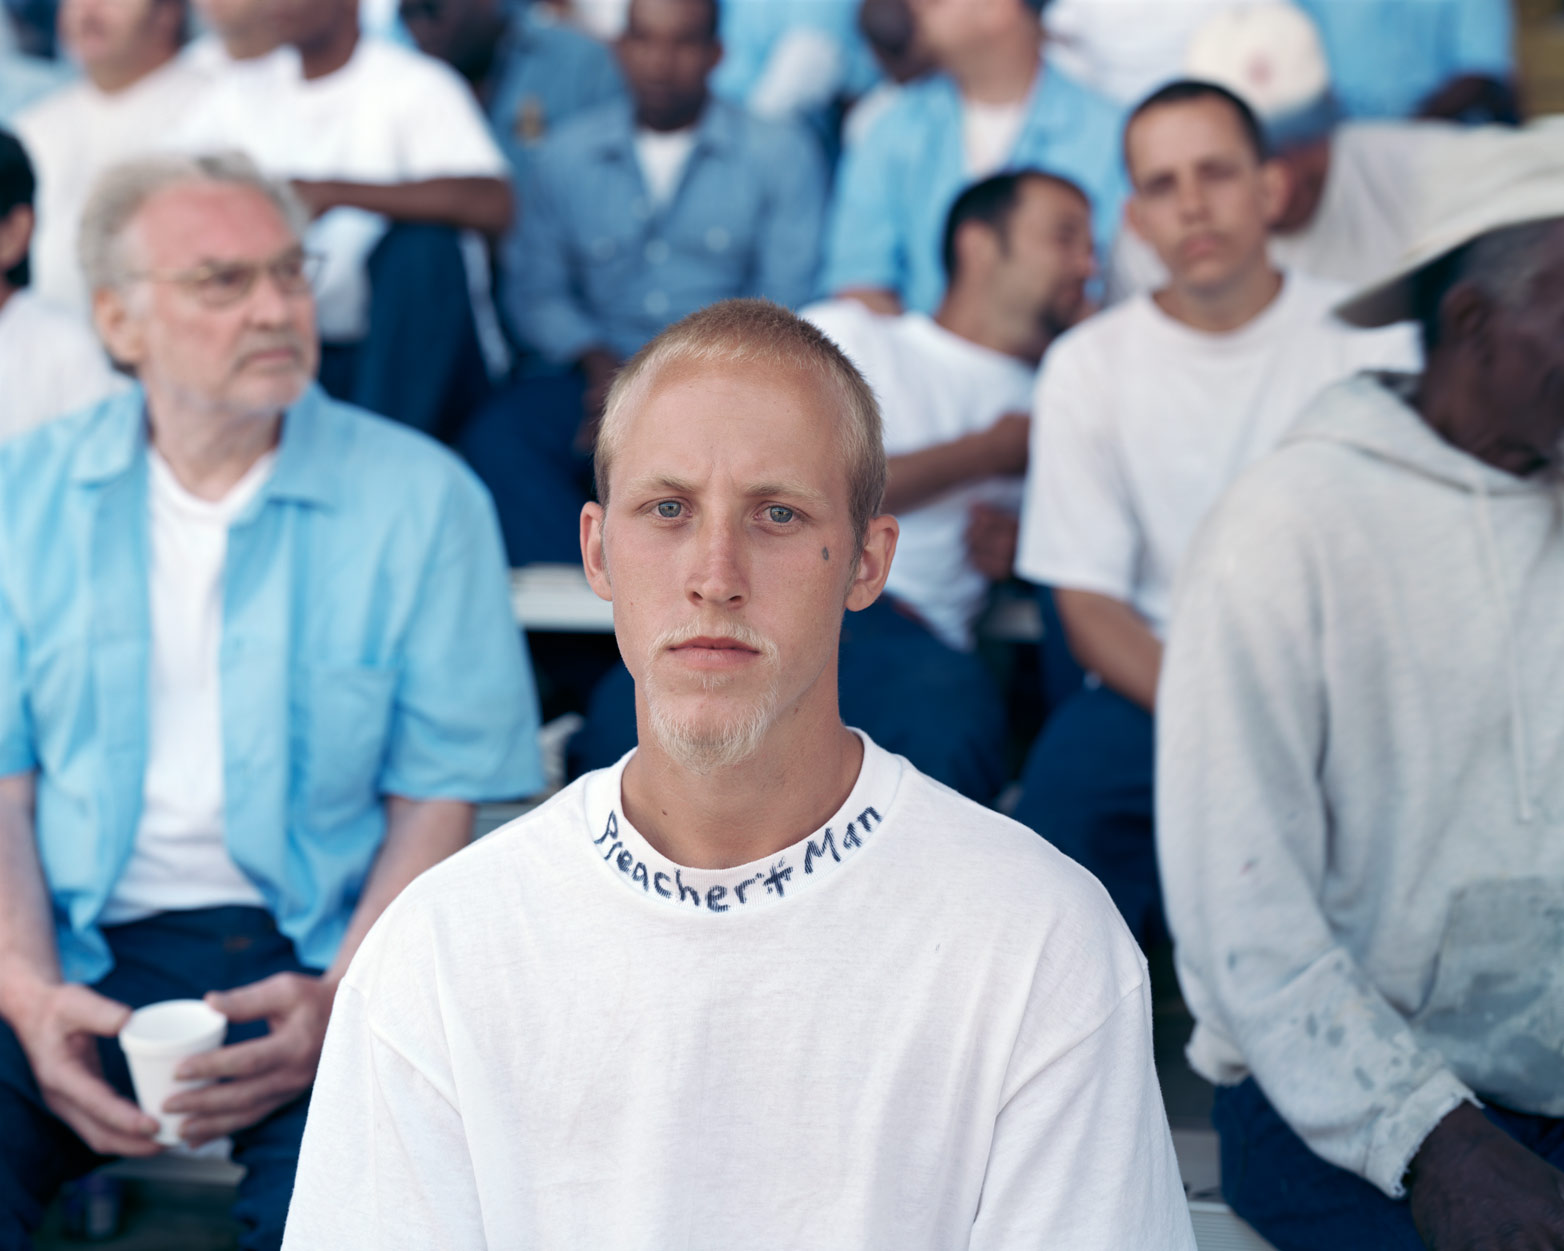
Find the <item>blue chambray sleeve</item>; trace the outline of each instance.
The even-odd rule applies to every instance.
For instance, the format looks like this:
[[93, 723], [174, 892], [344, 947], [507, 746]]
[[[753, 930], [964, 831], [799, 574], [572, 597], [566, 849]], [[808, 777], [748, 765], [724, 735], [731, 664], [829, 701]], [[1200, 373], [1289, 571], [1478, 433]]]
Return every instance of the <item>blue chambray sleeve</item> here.
[[25, 686], [25, 647], [19, 623], [15, 619], [4, 578], [0, 576], [0, 776], [29, 772], [36, 768], [34, 738]]
[[827, 181], [823, 158], [815, 142], [798, 127], [788, 126], [774, 156], [776, 182], [769, 215], [760, 235], [754, 293], [795, 310], [815, 296], [821, 243], [826, 211]]
[[1503, 79], [1514, 73], [1514, 36], [1512, 7], [1508, 0], [1457, 0], [1457, 10], [1454, 35], [1449, 52], [1448, 75], [1478, 74]]
[[573, 362], [589, 348], [605, 342], [605, 334], [580, 301], [570, 263], [568, 234], [559, 195], [564, 179], [571, 177], [569, 162], [558, 159], [557, 150], [546, 146], [532, 163], [524, 179], [517, 226], [506, 239], [506, 303], [512, 322], [523, 341], [546, 357], [557, 362]]
[[906, 249], [893, 192], [894, 113], [880, 118], [859, 143], [849, 146], [841, 160], [828, 230], [823, 291], [830, 296], [855, 288], [879, 288], [902, 292], [906, 273]]
[[487, 492], [465, 468], [456, 468], [419, 585], [418, 602], [406, 631], [390, 736], [381, 779], [381, 792], [416, 799], [450, 798], [476, 802], [534, 794], [543, 784], [538, 738], [540, 718], [532, 671], [510, 604], [508, 576], [496, 516]]

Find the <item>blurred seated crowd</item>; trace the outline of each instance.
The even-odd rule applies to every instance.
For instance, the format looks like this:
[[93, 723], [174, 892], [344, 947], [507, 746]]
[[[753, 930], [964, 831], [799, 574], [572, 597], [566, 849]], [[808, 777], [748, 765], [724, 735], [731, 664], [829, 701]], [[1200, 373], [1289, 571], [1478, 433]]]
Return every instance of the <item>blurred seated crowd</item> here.
[[[247, 1052], [184, 1106], [191, 1141], [232, 1138], [246, 1247], [278, 1247], [332, 992], [378, 915], [416, 875], [468, 842], [475, 804], [542, 791], [539, 725], [573, 711], [567, 777], [611, 767], [638, 745], [637, 683], [606, 639], [520, 637], [506, 569], [582, 561], [584, 507], [601, 498], [600, 427], [614, 380], [658, 336], [718, 302], [758, 297], [795, 312], [842, 350], [878, 398], [898, 542], [882, 594], [841, 623], [841, 718], [959, 795], [1006, 812], [1094, 874], [1144, 950], [1170, 941], [1196, 1026], [1189, 1062], [1214, 1085], [1227, 1200], [1276, 1246], [1420, 1247], [1467, 1225], [1457, 1192], [1564, 1236], [1564, 1173], [1564, 651], [1553, 641], [1564, 600], [1564, 127], [1523, 116], [1508, 0], [189, 0], [4, 0], [0, 36], [0, 916], [0, 1136], [29, 1146], [0, 1169], [0, 1241], [36, 1227], [60, 1183], [147, 1141], [115, 1047], [119, 1005], [217, 992]], [[984, 624], [1003, 599], [1036, 601], [1041, 643], [996, 646]]]

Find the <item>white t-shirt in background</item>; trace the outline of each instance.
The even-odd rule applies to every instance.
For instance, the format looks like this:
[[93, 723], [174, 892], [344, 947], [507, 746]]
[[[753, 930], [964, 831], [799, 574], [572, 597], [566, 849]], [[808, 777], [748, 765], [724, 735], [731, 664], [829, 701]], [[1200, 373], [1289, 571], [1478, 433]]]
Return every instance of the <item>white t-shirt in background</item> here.
[[642, 175], [653, 203], [659, 209], [666, 207], [676, 192], [696, 141], [696, 130], [692, 127], [670, 132], [661, 132], [638, 127], [635, 134], [635, 148]]
[[1024, 100], [1009, 104], [987, 104], [962, 99], [964, 163], [967, 175], [972, 182], [987, 177], [1005, 166], [1018, 141], [1027, 114], [1028, 102]]
[[1030, 831], [951, 792], [866, 740], [863, 768], [846, 802], [817, 832], [765, 860], [726, 870], [689, 870], [666, 860], [626, 820], [620, 799], [623, 763], [583, 778], [544, 806], [424, 874], [392, 904], [361, 947], [338, 993], [305, 1132], [284, 1247], [469, 1248], [508, 1246], [716, 1251], [815, 1248], [1194, 1248], [1192, 1232], [1152, 1062], [1148, 983], [1142, 959], [1099, 884]]
[[1308, 403], [1329, 384], [1366, 368], [1416, 370], [1421, 360], [1415, 332], [1409, 324], [1364, 332], [1333, 319], [1329, 310], [1349, 292], [1345, 286], [1290, 272], [1275, 300], [1247, 325], [1225, 335], [1199, 332], [1166, 315], [1148, 295], [1137, 296], [1085, 322], [1053, 345], [1039, 375], [1017, 562], [1018, 573], [1040, 584], [1094, 592], [1130, 603], [1160, 636], [1166, 628], [1172, 584], [1184, 551], [1197, 528], [1240, 471], [1270, 451]]
[[54, 418], [101, 400], [129, 385], [129, 380], [114, 371], [98, 340], [77, 318], [45, 304], [28, 290], [15, 291], [0, 308], [0, 443]]
[[[389, 185], [447, 177], [507, 177], [508, 167], [467, 84], [444, 63], [388, 41], [363, 36], [346, 66], [322, 78], [306, 80], [295, 57], [266, 58], [263, 67], [246, 65], [241, 73], [224, 74], [174, 138], [178, 148], [198, 152], [237, 148], [248, 152], [268, 173], [279, 177]], [[387, 228], [386, 218], [356, 209], [336, 208], [312, 223], [305, 242], [325, 259], [317, 285], [318, 315], [322, 338], [333, 343], [361, 340], [368, 330], [368, 258]]]
[[275, 452], [264, 455], [220, 501], [206, 501], [186, 491], [157, 451], [149, 450], [149, 600], [152, 645], [148, 688], [149, 734], [142, 812], [132, 852], [104, 910], [103, 924], [118, 924], [159, 912], [233, 904], [264, 905], [264, 899], [227, 852], [220, 659], [223, 624], [223, 588], [229, 527], [255, 497], [274, 468]]
[[84, 79], [54, 92], [19, 115], [14, 126], [35, 167], [37, 225], [31, 246], [32, 290], [41, 298], [87, 320], [91, 301], [78, 263], [77, 238], [82, 213], [98, 177], [113, 165], [163, 149], [170, 134], [193, 112], [211, 83], [207, 73], [178, 56], [128, 88], [110, 95]]
[[[919, 451], [989, 428], [1005, 413], [1030, 411], [1036, 371], [1029, 364], [958, 337], [922, 313], [879, 317], [854, 300], [838, 300], [807, 307], [802, 315], [827, 333], [862, 372], [881, 402], [886, 455], [895, 456]], [[973, 647], [973, 624], [984, 607], [990, 583], [969, 560], [965, 536], [972, 507], [981, 503], [1018, 513], [1023, 480], [1017, 477], [989, 479], [956, 487], [918, 507], [899, 513], [900, 533], [886, 591], [911, 607], [944, 643], [962, 651]]]

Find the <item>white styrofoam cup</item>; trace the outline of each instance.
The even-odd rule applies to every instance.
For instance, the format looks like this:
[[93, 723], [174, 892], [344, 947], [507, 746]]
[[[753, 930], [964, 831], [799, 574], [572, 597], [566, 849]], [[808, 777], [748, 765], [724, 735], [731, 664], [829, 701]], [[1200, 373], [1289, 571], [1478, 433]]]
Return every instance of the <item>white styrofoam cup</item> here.
[[119, 1041], [127, 1060], [140, 1108], [160, 1122], [156, 1141], [169, 1146], [178, 1145], [184, 1115], [163, 1112], [163, 1105], [172, 1095], [209, 1084], [202, 1081], [175, 1081], [174, 1072], [184, 1059], [221, 1046], [228, 1023], [227, 1018], [200, 1000], [185, 999], [160, 1002], [135, 1010], [119, 1034]]

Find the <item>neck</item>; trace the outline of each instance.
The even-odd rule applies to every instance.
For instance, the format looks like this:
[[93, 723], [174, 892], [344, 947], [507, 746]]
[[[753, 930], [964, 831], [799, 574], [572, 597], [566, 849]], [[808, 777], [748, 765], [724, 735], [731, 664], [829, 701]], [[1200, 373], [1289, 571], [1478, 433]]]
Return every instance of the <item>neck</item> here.
[[342, 19], [329, 30], [315, 38], [300, 42], [296, 46], [300, 54], [303, 77], [307, 80], [319, 79], [340, 70], [350, 61], [360, 39], [360, 31], [356, 12], [348, 11]]
[[222, 499], [267, 452], [276, 447], [280, 439], [282, 414], [263, 416], [220, 414], [208, 410], [196, 411], [169, 397], [159, 397], [149, 386], [148, 403], [150, 441], [183, 487], [199, 498], [211, 501]]
[[1040, 33], [1033, 32], [1021, 37], [994, 41], [963, 56], [946, 67], [964, 99], [975, 103], [998, 105], [1017, 103], [1027, 98], [1042, 70], [1039, 51]]
[[1262, 313], [1280, 295], [1284, 280], [1281, 273], [1262, 260], [1236, 279], [1218, 287], [1190, 287], [1174, 282], [1156, 293], [1153, 298], [1165, 314], [1192, 328], [1207, 333], [1225, 333], [1241, 328]]
[[1015, 313], [1000, 306], [997, 302], [979, 297], [958, 284], [952, 287], [934, 315], [934, 321], [952, 334], [978, 345], [1015, 358], [1033, 366], [1039, 362], [1054, 336], [1050, 327], [1039, 317]]
[[707, 98], [703, 96], [700, 102], [693, 110], [675, 117], [650, 118], [637, 110], [635, 121], [636, 127], [658, 133], [672, 133], [686, 130], [698, 124], [705, 110]]
[[7, 282], [0, 280], [0, 310], [3, 310], [17, 290], [17, 288], [13, 287]]
[[98, 90], [106, 94], [117, 94], [132, 87], [174, 59], [175, 51], [167, 49], [147, 49], [137, 56], [112, 65], [101, 65], [85, 67], [85, 71], [89, 79]]
[[[622, 775], [622, 800], [626, 818], [665, 857], [688, 868], [723, 869], [768, 858], [818, 829], [844, 803], [858, 777], [864, 756], [861, 741], [836, 718], [824, 733], [817, 718], [795, 715], [791, 721], [809, 721], [808, 733], [786, 731], [779, 722], [753, 757], [732, 768], [709, 774], [693, 774], [668, 757], [648, 731], [644, 708], [638, 708], [641, 744]], [[834, 717], [835, 677], [829, 687]]]
[[255, 60], [267, 55], [276, 49], [278, 43], [264, 28], [246, 32], [231, 32], [221, 36], [224, 49], [229, 58], [235, 61], [244, 61]]

